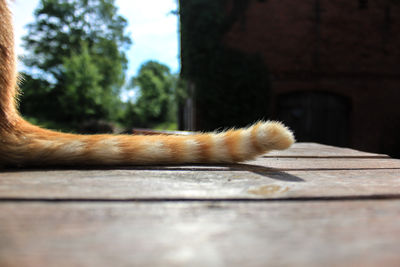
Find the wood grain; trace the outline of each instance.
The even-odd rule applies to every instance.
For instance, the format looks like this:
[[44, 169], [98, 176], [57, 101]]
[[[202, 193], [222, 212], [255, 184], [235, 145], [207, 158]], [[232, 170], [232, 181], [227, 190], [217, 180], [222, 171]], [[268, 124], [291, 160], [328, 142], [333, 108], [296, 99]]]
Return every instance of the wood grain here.
[[400, 170], [400, 160], [395, 159], [391, 159], [359, 158], [336, 158], [332, 159], [326, 158], [259, 158], [253, 161], [249, 161], [248, 164], [256, 165], [279, 170], [338, 170], [349, 169], [347, 170], [356, 169], [396, 169]]
[[290, 149], [282, 151], [271, 151], [263, 157], [300, 157], [323, 158], [349, 158], [353, 157], [360, 158], [390, 158], [386, 155], [360, 151], [352, 149], [346, 148], [337, 147], [315, 143], [295, 143]]
[[276, 171], [254, 167], [247, 170], [232, 170], [234, 171], [209, 169], [203, 170], [143, 170], [96, 170], [32, 171], [4, 173], [0, 174], [0, 199], [9, 198], [42, 198], [105, 199], [197, 199], [258, 198], [272, 199], [281, 198], [297, 198], [384, 195], [400, 195], [400, 170], [396, 169], [370, 170], [329, 170]]
[[303, 202], [243, 203], [219, 202], [119, 203], [0, 203], [0, 266], [99, 266], [280, 266], [397, 266], [400, 261], [400, 201], [395, 201]]
[[168, 166], [150, 166], [86, 169], [4, 169], [0, 171], [0, 266], [159, 266], [388, 266], [398, 266], [400, 261], [400, 161], [383, 155], [310, 143], [295, 144], [289, 151], [275, 152], [244, 164], [213, 166], [204, 165]]

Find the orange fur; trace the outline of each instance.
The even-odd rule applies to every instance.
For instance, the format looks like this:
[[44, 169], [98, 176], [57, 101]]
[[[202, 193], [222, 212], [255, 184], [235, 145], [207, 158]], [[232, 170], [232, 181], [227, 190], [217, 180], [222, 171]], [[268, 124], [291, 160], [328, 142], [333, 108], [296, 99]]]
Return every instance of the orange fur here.
[[258, 142], [257, 139], [257, 132], [260, 125], [260, 123], [258, 123], [254, 125], [251, 131], [251, 141], [252, 145], [257, 152], [261, 153], [263, 150], [261, 146]]
[[40, 166], [57, 165], [119, 165], [152, 164], [212, 163], [225, 163], [249, 160], [272, 149], [287, 149], [294, 141], [293, 134], [279, 122], [261, 122], [244, 129], [231, 130], [219, 133], [207, 133], [188, 136], [168, 136], [162, 135], [154, 136], [118, 135], [81, 135], [69, 134], [43, 129], [27, 122], [20, 117], [16, 109], [17, 83], [17, 77], [11, 16], [5, 0], [0, 0], [0, 152], [0, 165], [23, 166], [36, 165]]
[[242, 159], [238, 151], [238, 144], [242, 138], [240, 134], [241, 134], [241, 130], [237, 131], [230, 130], [225, 133], [225, 143], [230, 154], [234, 162], [242, 161]]
[[212, 139], [210, 135], [208, 134], [201, 134], [203, 135], [198, 135], [194, 136], [194, 140], [199, 144], [199, 152], [198, 158], [199, 156], [199, 162], [206, 162], [209, 157], [210, 159], [211, 155], [212, 143]]

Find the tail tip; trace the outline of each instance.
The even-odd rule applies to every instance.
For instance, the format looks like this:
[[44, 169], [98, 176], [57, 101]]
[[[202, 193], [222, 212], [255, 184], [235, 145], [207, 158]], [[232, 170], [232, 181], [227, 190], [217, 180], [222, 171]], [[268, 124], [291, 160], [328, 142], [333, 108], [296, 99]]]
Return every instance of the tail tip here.
[[267, 142], [271, 145], [273, 149], [278, 150], [284, 150], [288, 148], [294, 143], [295, 143], [295, 138], [293, 132], [287, 127], [282, 123], [277, 121], [268, 121], [266, 122], [262, 122], [263, 128], [265, 129], [266, 137]]

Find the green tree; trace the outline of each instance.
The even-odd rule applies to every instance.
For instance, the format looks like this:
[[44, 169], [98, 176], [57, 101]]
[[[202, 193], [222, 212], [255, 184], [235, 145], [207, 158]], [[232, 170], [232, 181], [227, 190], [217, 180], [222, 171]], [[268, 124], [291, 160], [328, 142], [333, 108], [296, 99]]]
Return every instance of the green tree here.
[[[101, 102], [104, 101], [107, 96], [106, 91], [103, 91], [100, 85], [101, 77], [97, 66], [89, 53], [87, 46], [83, 44], [83, 49], [81, 53], [73, 53], [70, 58], [65, 58], [63, 66], [64, 67], [63, 71], [62, 80], [64, 92], [59, 95], [60, 99], [61, 109], [66, 117], [70, 118], [74, 121], [78, 121], [81, 116], [88, 118], [95, 116], [104, 116], [106, 112]], [[74, 110], [70, 110], [69, 107], [72, 103], [75, 107]]]
[[[118, 15], [114, 0], [41, 0], [39, 5], [35, 11], [35, 21], [28, 25], [28, 33], [24, 38], [24, 46], [27, 53], [24, 57], [23, 62], [31, 70], [22, 86], [24, 93], [21, 100], [22, 112], [31, 112], [27, 115], [40, 115], [43, 119], [74, 123], [83, 119], [101, 119], [116, 120], [119, 114], [117, 110], [120, 90], [125, 80], [125, 72], [127, 65], [127, 60], [124, 51], [132, 43], [125, 31], [127, 24], [126, 20]], [[42, 103], [38, 106], [32, 103], [39, 95], [42, 99]]]
[[127, 112], [128, 116], [134, 126], [147, 127], [155, 127], [157, 124], [169, 122], [176, 122], [176, 99], [175, 95], [177, 83], [177, 76], [172, 74], [167, 66], [154, 61], [148, 61], [142, 65], [137, 76], [132, 79], [130, 87], [138, 89], [139, 96], [134, 104], [130, 102]]

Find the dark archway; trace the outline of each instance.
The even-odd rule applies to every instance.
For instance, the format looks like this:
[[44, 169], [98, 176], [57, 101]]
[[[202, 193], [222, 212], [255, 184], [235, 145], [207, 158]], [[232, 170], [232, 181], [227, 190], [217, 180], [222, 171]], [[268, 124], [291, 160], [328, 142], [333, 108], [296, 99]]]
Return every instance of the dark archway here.
[[278, 118], [283, 121], [292, 128], [295, 133], [297, 141], [308, 142], [315, 142], [338, 146], [348, 146], [350, 137], [350, 120], [351, 102], [345, 97], [329, 93], [313, 92], [297, 92], [282, 95], [278, 97]]

